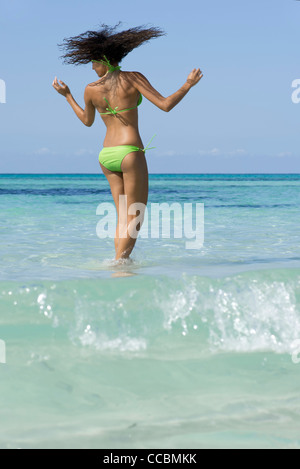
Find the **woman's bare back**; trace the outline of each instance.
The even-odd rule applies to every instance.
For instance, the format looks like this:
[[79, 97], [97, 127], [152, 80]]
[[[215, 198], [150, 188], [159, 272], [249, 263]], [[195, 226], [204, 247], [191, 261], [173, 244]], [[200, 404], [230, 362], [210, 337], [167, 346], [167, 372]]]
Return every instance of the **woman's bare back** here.
[[99, 113], [103, 113], [107, 112], [108, 104], [113, 109], [119, 111], [125, 109], [134, 108], [130, 110], [113, 114], [101, 114], [101, 118], [106, 126], [107, 130], [106, 136], [104, 142], [104, 146], [113, 146], [130, 144], [140, 146], [142, 143], [138, 128], [138, 116], [137, 105], [140, 93], [135, 87], [131, 78], [132, 72], [122, 72], [120, 71], [99, 80], [88, 85], [91, 93], [91, 99], [94, 106]]

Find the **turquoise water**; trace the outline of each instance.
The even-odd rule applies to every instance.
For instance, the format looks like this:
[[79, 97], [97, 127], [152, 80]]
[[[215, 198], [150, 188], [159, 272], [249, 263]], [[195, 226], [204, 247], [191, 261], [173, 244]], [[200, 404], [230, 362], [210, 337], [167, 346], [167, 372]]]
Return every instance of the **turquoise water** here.
[[6, 364], [0, 363], [0, 448], [300, 448], [300, 364], [293, 358], [300, 348], [300, 175], [150, 175], [148, 208], [153, 203], [204, 203], [204, 243], [200, 249], [186, 249], [186, 238], [139, 238], [132, 255], [133, 262], [115, 266], [113, 238], [98, 238], [96, 228], [101, 217], [96, 212], [100, 203], [113, 201], [104, 175], [94, 175], [0, 175], [1, 230], [0, 235], [0, 337], [6, 344]]

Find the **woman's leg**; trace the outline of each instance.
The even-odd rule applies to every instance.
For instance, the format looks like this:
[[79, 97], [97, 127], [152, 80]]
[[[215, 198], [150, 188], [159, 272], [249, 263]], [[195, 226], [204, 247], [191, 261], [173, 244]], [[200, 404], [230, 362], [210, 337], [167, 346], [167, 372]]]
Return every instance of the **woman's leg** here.
[[100, 163], [101, 168], [109, 183], [114, 202], [115, 202], [117, 213], [117, 224], [115, 236], [114, 241], [115, 247], [116, 253], [119, 241], [119, 195], [124, 195], [124, 188], [123, 177], [122, 172], [112, 171], [109, 170], [104, 166]]
[[[116, 255], [116, 259], [124, 258], [128, 258], [133, 249], [136, 241], [136, 237], [131, 237], [128, 231], [129, 224], [136, 218], [137, 214], [128, 214], [128, 209], [132, 203], [142, 203], [146, 207], [148, 199], [148, 171], [147, 164], [144, 152], [140, 151], [135, 151], [126, 155], [123, 160], [121, 166], [123, 173], [124, 193], [127, 197], [127, 207], [123, 207], [127, 210], [127, 226], [120, 227], [122, 230], [122, 235], [119, 239]], [[141, 228], [142, 223], [139, 223], [136, 228], [138, 232]], [[120, 217], [125, 215], [120, 213]]]

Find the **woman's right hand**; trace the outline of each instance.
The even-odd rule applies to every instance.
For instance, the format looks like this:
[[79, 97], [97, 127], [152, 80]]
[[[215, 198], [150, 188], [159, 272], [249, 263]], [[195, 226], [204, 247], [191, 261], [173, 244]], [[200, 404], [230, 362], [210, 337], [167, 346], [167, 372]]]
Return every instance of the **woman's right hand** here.
[[69, 87], [62, 81], [60, 80], [58, 81], [62, 84], [61, 85], [58, 83], [57, 78], [56, 76], [55, 79], [53, 81], [52, 85], [57, 92], [65, 97], [67, 97], [67, 95], [71, 94]]
[[192, 86], [196, 85], [200, 80], [203, 76], [203, 75], [200, 69], [199, 68], [197, 69], [193, 69], [191, 73], [188, 75], [187, 82], [188, 83]]

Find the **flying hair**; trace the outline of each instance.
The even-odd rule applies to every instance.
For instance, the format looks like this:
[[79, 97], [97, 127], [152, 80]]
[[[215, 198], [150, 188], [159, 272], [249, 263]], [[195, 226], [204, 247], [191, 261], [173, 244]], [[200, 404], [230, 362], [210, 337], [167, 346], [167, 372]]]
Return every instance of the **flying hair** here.
[[69, 38], [64, 38], [62, 43], [57, 45], [66, 52], [59, 58], [63, 58], [63, 62], [67, 64], [71, 64], [75, 65], [86, 64], [94, 60], [103, 60], [105, 56], [112, 65], [120, 63], [128, 53], [150, 40], [162, 36], [166, 34], [163, 30], [157, 27], [151, 27], [141, 26], [130, 28], [120, 32], [115, 32], [121, 23], [120, 22], [114, 26], [109, 26], [105, 24], [100, 25], [101, 29], [97, 31], [87, 31], [79, 35]]

